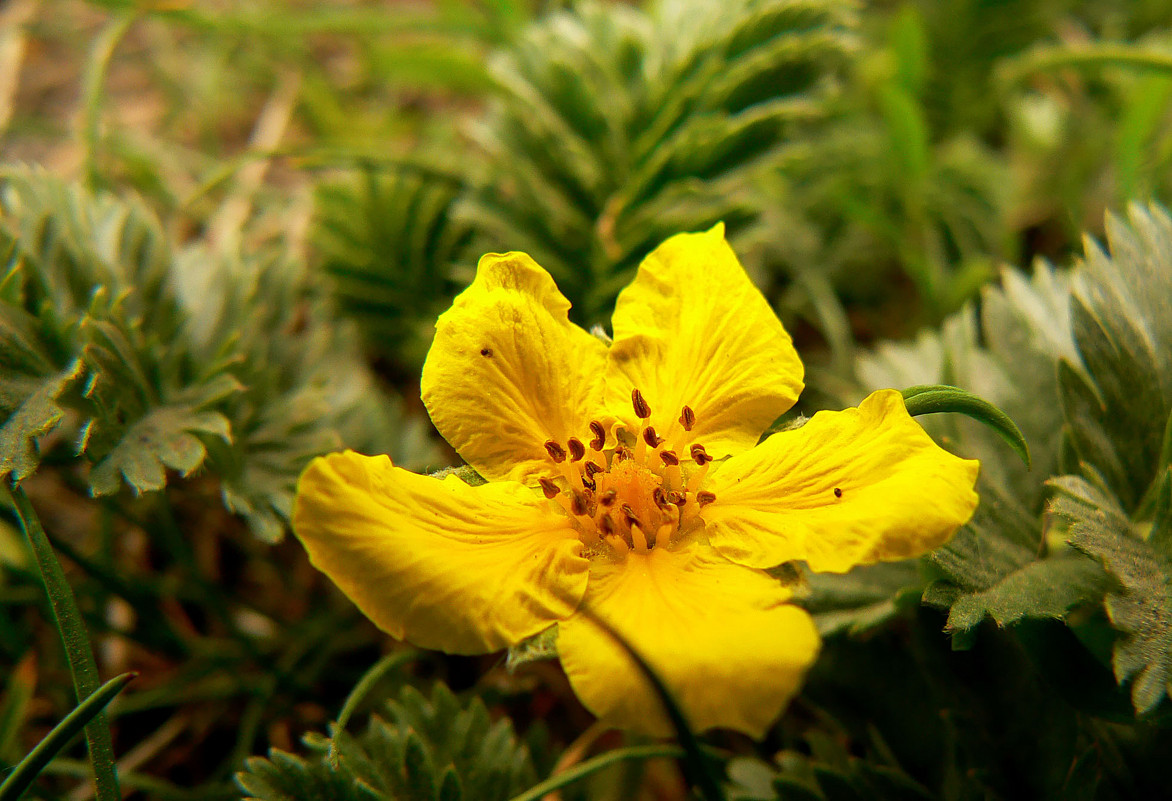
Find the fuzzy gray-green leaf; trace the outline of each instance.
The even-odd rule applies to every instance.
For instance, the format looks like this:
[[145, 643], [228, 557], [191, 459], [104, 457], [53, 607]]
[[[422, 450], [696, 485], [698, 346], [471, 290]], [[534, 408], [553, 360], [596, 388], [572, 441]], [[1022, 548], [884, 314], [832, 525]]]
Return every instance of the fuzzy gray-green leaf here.
[[1116, 678], [1121, 683], [1131, 681], [1132, 702], [1138, 714], [1143, 714], [1154, 708], [1172, 689], [1172, 552], [1156, 547], [1141, 537], [1116, 499], [1105, 489], [1077, 476], [1063, 476], [1051, 482], [1058, 491], [1052, 504], [1052, 512], [1070, 522], [1069, 542], [1075, 547], [1099, 561], [1121, 588], [1108, 594], [1105, 605], [1113, 626], [1124, 635], [1114, 645], [1113, 662]]

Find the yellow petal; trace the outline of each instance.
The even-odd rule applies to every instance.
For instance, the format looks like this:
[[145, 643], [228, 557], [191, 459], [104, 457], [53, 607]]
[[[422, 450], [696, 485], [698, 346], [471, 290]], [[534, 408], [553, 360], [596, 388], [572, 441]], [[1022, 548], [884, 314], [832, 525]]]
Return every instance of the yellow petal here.
[[589, 562], [580, 555], [580, 545], [565, 516], [552, 513], [547, 502], [522, 485], [510, 482], [472, 487], [453, 475], [443, 480], [417, 475], [393, 466], [387, 456], [369, 457], [346, 451], [315, 459], [299, 479], [292, 524], [315, 566], [327, 574], [371, 620], [391, 635], [423, 647], [455, 653], [484, 653], [512, 645], [571, 614], [585, 592]]
[[643, 260], [634, 281], [619, 294], [613, 319], [614, 337], [606, 386], [609, 411], [635, 426], [630, 392], [637, 387], [652, 409], [651, 425], [672, 444], [684, 440], [679, 418], [685, 404], [695, 413], [695, 427], [687, 440], [702, 443], [714, 458], [751, 448], [771, 423], [794, 404], [803, 386], [803, 368], [789, 336], [759, 290], [753, 285], [724, 237], [722, 224], [704, 233], [674, 235]]
[[789, 592], [764, 572], [732, 564], [701, 543], [676, 552], [657, 547], [646, 554], [631, 553], [622, 564], [596, 560], [592, 567], [588, 591], [580, 612], [559, 625], [558, 653], [574, 691], [585, 706], [609, 724], [663, 737], [672, 731], [657, 696], [625, 652], [581, 610], [587, 610], [612, 626], [659, 675], [695, 730], [726, 726], [760, 738], [798, 689], [819, 648], [819, 638], [809, 614], [784, 602]]
[[775, 434], [751, 451], [728, 459], [710, 478], [706, 486], [717, 498], [703, 512], [710, 543], [731, 560], [756, 567], [769, 567], [791, 560], [806, 560], [814, 571], [844, 572], [857, 565], [916, 556], [941, 546], [970, 518], [979, 500], [973, 489], [978, 471], [977, 461], [961, 459], [941, 449], [907, 413], [899, 391], [883, 390], [871, 394], [857, 409], [818, 413], [800, 429]]
[[591, 414], [600, 408], [606, 345], [568, 320], [569, 302], [561, 295], [549, 274], [524, 253], [489, 254], [480, 259], [475, 280], [437, 321], [436, 336], [423, 368], [421, 387], [423, 400], [437, 429], [468, 463], [489, 480], [529, 480], [548, 471], [551, 464], [543, 443], [552, 438], [564, 446], [570, 436], [589, 439]]

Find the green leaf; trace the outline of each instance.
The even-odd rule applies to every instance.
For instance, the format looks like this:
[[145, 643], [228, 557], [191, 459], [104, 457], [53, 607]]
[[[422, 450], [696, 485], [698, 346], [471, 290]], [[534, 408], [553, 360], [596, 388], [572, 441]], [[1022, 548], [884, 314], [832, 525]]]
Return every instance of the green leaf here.
[[263, 801], [390, 801], [430, 801], [458, 797], [480, 801], [505, 801], [535, 783], [535, 776], [527, 748], [519, 743], [507, 718], [492, 724], [484, 703], [476, 697], [462, 702], [443, 685], [437, 683], [429, 698], [406, 686], [384, 708], [381, 715], [373, 715], [364, 733], [355, 737], [333, 725], [330, 738], [313, 735], [305, 737], [308, 754], [297, 756], [273, 749], [267, 758], [251, 757], [235, 779], [248, 798]]
[[716, 8], [700, 2], [654, 4], [647, 13], [632, 6], [582, 2], [535, 23], [490, 62], [499, 89], [497, 102], [475, 132], [484, 160], [459, 208], [461, 216], [477, 230], [477, 250], [524, 250], [553, 274], [583, 323], [602, 322], [616, 294], [640, 259], [660, 242], [679, 231], [704, 229], [723, 219], [735, 238], [770, 205], [754, 188], [754, 178], [781, 161], [795, 125], [823, 114], [832, 76], [843, 65], [852, 46], [852, 12], [840, 4], [818, 0], [799, 2], [738, 0]]
[[941, 385], [919, 385], [902, 390], [909, 414], [913, 416], [941, 413], [960, 413], [987, 425], [1001, 436], [1029, 468], [1030, 464], [1029, 450], [1023, 434], [1015, 423], [1005, 413], [989, 402], [960, 388]]
[[1075, 339], [1085, 367], [1085, 375], [1073, 367], [1063, 369], [1063, 402], [1072, 439], [1079, 457], [1104, 477], [1126, 509], [1135, 510], [1156, 478], [1166, 425], [1172, 410], [1172, 315], [1167, 314], [1172, 302], [1172, 220], [1163, 209], [1131, 207], [1126, 224], [1112, 215], [1107, 219], [1109, 254], [1090, 241], [1074, 290], [1072, 312]]
[[557, 640], [558, 630], [556, 624], [512, 646], [508, 649], [506, 661], [506, 668], [511, 672], [528, 663], [555, 659], [557, 655]]
[[86, 698], [51, 730], [8, 775], [0, 786], [0, 801], [17, 801], [45, 767], [93, 718], [102, 713], [105, 708], [126, 685], [137, 677], [138, 673], [130, 672], [111, 679]]
[[65, 390], [82, 375], [82, 361], [76, 360], [65, 370], [35, 382], [25, 382], [18, 392], [27, 394], [16, 401], [12, 378], [3, 382], [4, 404], [15, 403], [0, 430], [0, 481], [10, 478], [18, 483], [35, 471], [40, 461], [38, 442], [40, 438], [54, 429], [66, 414], [57, 401]]
[[[1062, 476], [1051, 481], [1058, 492], [1051, 506], [1052, 512], [1070, 522], [1069, 542], [1075, 547], [1099, 561], [1120, 587], [1107, 594], [1105, 605], [1112, 624], [1123, 636], [1115, 643], [1112, 662], [1117, 682], [1121, 684], [1130, 681], [1132, 703], [1138, 715], [1150, 712], [1172, 689], [1172, 551], [1167, 549], [1167, 540], [1161, 537], [1154, 543], [1141, 537], [1117, 500], [1105, 489], [1077, 476]], [[1155, 522], [1156, 529], [1166, 527], [1170, 521], [1163, 519]]]
[[921, 564], [918, 560], [906, 560], [859, 567], [843, 575], [825, 574], [806, 571], [803, 576], [807, 594], [801, 597], [801, 604], [811, 612], [822, 636], [826, 637], [842, 632], [852, 635], [860, 634], [881, 625], [907, 607], [919, 601], [925, 579]]

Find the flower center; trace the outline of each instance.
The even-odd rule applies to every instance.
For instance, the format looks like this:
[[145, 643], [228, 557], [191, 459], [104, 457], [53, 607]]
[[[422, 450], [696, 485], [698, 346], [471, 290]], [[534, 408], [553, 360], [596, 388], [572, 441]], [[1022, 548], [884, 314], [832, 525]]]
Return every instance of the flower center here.
[[553, 476], [539, 479], [544, 496], [556, 503], [573, 519], [580, 538], [591, 553], [606, 553], [622, 560], [629, 552], [646, 553], [658, 545], [666, 545], [691, 531], [700, 521], [701, 508], [716, 499], [714, 494], [701, 489], [712, 460], [702, 445], [692, 442], [689, 435], [695, 423], [694, 411], [685, 405], [679, 419], [683, 432], [681, 442], [668, 443], [647, 423], [652, 411], [638, 389], [632, 391], [632, 403], [640, 424], [637, 430], [619, 427], [613, 443], [608, 443], [605, 427], [598, 421], [590, 422], [591, 439], [585, 444], [574, 436], [565, 444], [550, 440], [544, 444], [556, 470]]

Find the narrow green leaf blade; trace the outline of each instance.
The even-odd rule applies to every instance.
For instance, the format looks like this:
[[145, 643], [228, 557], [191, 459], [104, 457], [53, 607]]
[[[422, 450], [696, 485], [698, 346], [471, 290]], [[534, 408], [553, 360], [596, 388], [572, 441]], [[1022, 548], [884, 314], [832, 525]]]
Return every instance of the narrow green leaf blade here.
[[135, 672], [128, 672], [111, 679], [83, 701], [54, 727], [15, 768], [0, 786], [0, 801], [16, 801], [60, 750], [97, 715], [103, 712], [105, 708], [124, 687], [139, 675]]
[[912, 416], [941, 413], [960, 413], [988, 426], [998, 434], [1018, 455], [1027, 466], [1031, 463], [1028, 445], [1018, 426], [1001, 410], [982, 398], [960, 388], [944, 385], [918, 385], [902, 390], [908, 412]]

